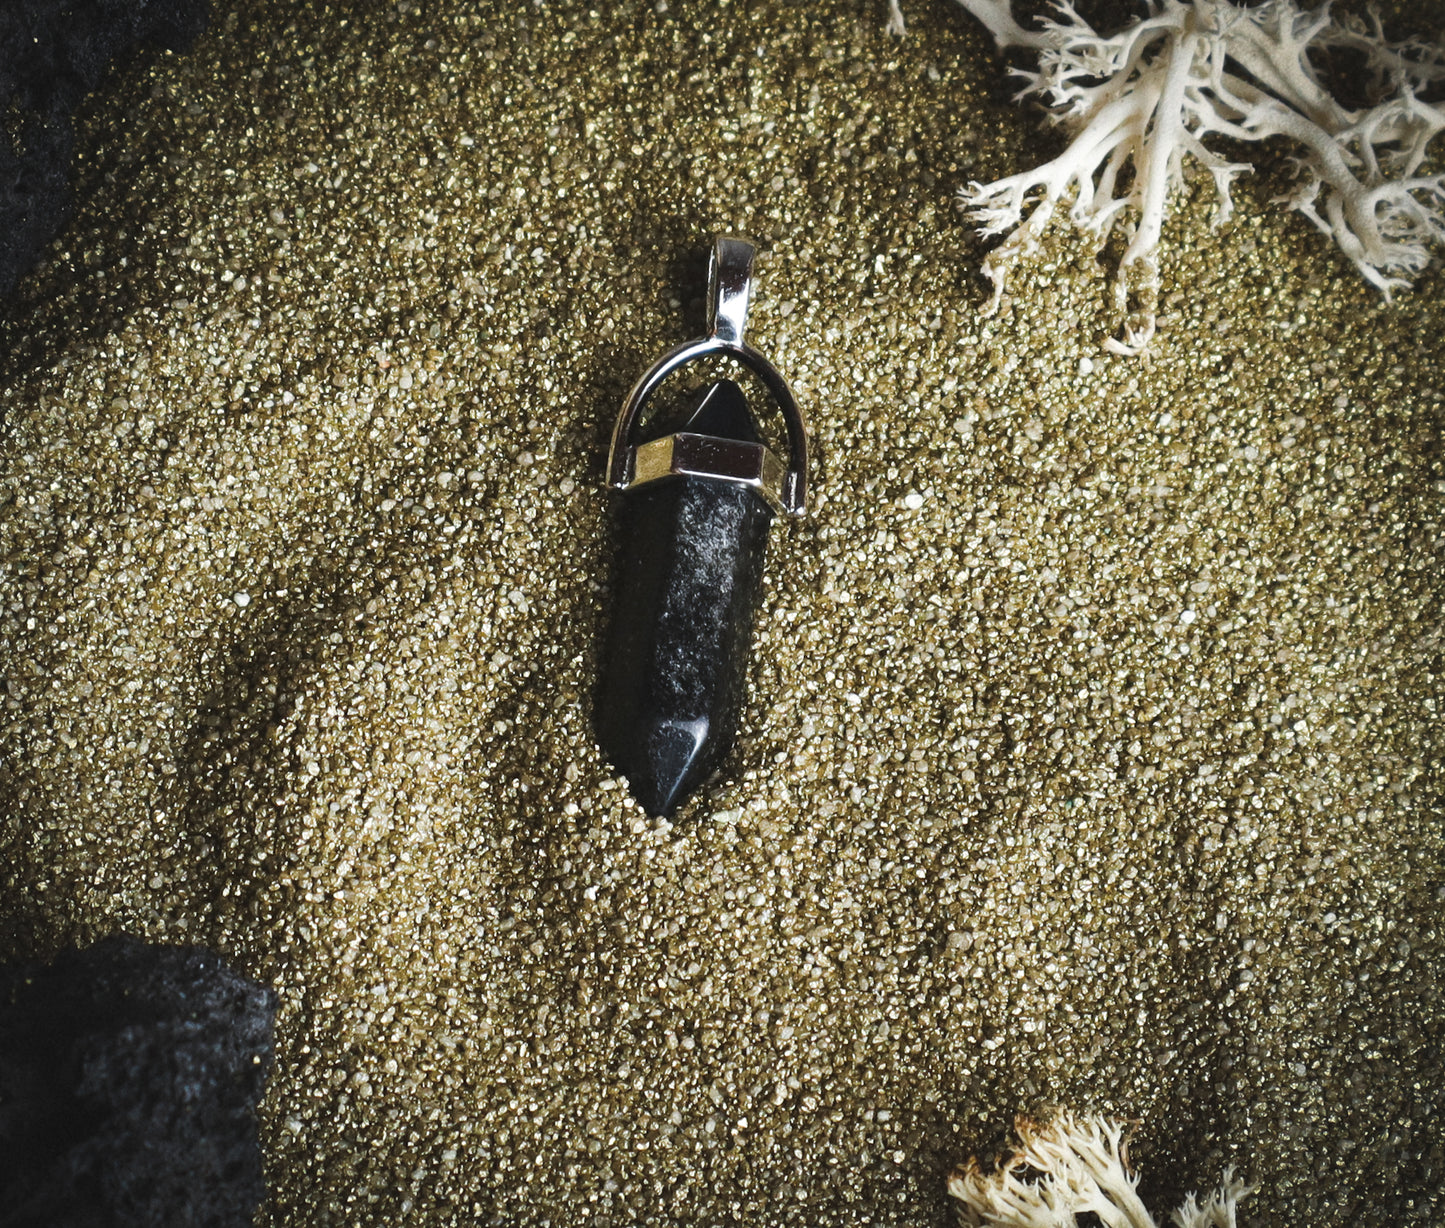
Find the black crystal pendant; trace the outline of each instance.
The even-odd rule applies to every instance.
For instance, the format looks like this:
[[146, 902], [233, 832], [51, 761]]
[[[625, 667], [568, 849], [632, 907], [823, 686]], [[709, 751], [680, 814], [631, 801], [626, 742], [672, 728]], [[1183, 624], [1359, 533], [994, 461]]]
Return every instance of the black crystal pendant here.
[[[651, 815], [669, 815], [715, 769], [731, 747], [743, 698], [753, 620], [760, 593], [766, 538], [774, 513], [765, 496], [741, 483], [688, 473], [630, 488], [622, 496], [617, 583], [596, 724], [600, 743], [618, 771], [626, 776], [634, 796]], [[684, 427], [686, 433], [761, 445], [744, 397], [736, 384], [724, 380], [705, 390]]]
[[[649, 815], [669, 816], [714, 771], [732, 746], [743, 701], [753, 622], [759, 599], [768, 530], [776, 511], [802, 512], [807, 476], [806, 430], [786, 383], [763, 357], [742, 342], [754, 249], [740, 240], [720, 239], [713, 256], [710, 334], [667, 355], [633, 389], [618, 420], [609, 468], [612, 484], [623, 490], [615, 602], [598, 696], [596, 727], [602, 747]], [[630, 439], [643, 405], [665, 376], [696, 357], [727, 352], [757, 372], [785, 413], [791, 458], [786, 470], [762, 439], [741, 389], [729, 379], [700, 390], [676, 425], [642, 444]]]

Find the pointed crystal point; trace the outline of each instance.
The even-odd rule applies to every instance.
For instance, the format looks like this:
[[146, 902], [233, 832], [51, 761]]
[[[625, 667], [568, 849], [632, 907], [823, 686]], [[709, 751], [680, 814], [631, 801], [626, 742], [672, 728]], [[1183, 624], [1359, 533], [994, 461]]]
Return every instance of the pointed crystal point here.
[[[596, 715], [599, 740], [617, 770], [627, 776], [634, 795], [651, 815], [671, 815], [687, 796], [713, 772], [731, 747], [743, 699], [753, 619], [761, 588], [762, 565], [772, 508], [760, 492], [738, 482], [687, 474], [631, 488], [622, 495], [617, 585]], [[730, 381], [719, 381], [700, 397], [682, 429], [756, 443], [757, 433], [741, 390]]]
[[752, 443], [763, 443], [741, 388], [731, 380], [721, 380], [711, 385], [693, 400], [691, 410], [677, 430]]
[[632, 740], [640, 754], [635, 756], [631, 770], [626, 773], [632, 794], [650, 815], [670, 815], [708, 772], [706, 761], [711, 727], [706, 716], [690, 720], [660, 718], [650, 728], [644, 725], [636, 729]]

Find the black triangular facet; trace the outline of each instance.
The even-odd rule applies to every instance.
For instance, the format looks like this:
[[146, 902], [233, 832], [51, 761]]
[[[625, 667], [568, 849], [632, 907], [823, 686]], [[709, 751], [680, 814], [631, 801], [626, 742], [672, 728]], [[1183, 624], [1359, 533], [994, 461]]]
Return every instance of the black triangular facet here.
[[649, 434], [654, 438], [678, 432], [686, 432], [753, 443], [763, 443], [742, 389], [734, 381], [725, 379], [716, 382], [695, 393], [677, 415], [667, 415], [667, 428]]
[[631, 792], [650, 815], [670, 815], [710, 771], [716, 757], [710, 744], [713, 732], [708, 715], [689, 719], [671, 719], [660, 714], [651, 714], [652, 718], [633, 731], [633, 738], [639, 754], [626, 768]]

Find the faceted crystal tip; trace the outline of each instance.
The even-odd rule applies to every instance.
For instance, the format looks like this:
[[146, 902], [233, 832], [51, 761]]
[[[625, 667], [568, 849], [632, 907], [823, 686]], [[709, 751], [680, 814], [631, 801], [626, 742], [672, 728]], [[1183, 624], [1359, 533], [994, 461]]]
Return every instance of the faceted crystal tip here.
[[660, 718], [649, 727], [632, 731], [634, 759], [629, 763], [619, 754], [617, 765], [627, 777], [632, 794], [651, 817], [670, 817], [701, 781], [709, 769], [708, 741], [709, 721], [705, 716], [690, 720]]
[[667, 429], [660, 431], [663, 435], [678, 431], [754, 443], [763, 443], [743, 392], [733, 380], [722, 379], [706, 387], [693, 396]]

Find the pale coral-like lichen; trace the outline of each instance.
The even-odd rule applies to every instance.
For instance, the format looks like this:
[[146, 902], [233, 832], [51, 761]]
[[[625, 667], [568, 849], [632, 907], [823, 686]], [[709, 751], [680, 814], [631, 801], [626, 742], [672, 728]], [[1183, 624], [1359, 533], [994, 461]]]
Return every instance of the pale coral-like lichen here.
[[[1039, 1119], [1020, 1115], [1015, 1124], [1015, 1146], [998, 1164], [985, 1164], [975, 1156], [949, 1176], [948, 1192], [961, 1202], [961, 1221], [970, 1228], [1075, 1228], [1082, 1216], [1091, 1216], [1106, 1228], [1157, 1228], [1156, 1222], [1137, 1194], [1138, 1176], [1129, 1169], [1125, 1124], [1101, 1116], [1058, 1110]], [[1221, 1188], [1201, 1203], [1192, 1193], [1171, 1218], [1176, 1228], [1236, 1228], [1236, 1203], [1253, 1190], [1227, 1169]]]
[[[1105, 342], [1112, 351], [1136, 355], [1154, 335], [1159, 285], [1158, 248], [1169, 197], [1183, 186], [1186, 158], [1209, 170], [1218, 196], [1216, 224], [1230, 217], [1230, 182], [1253, 164], [1231, 161], [1204, 143], [1210, 136], [1255, 143], [1284, 136], [1301, 149], [1293, 161], [1298, 185], [1283, 200], [1323, 231], [1385, 296], [1412, 283], [1445, 235], [1445, 175], [1423, 172], [1432, 139], [1445, 125], [1445, 106], [1424, 97], [1445, 79], [1445, 44], [1388, 40], [1378, 19], [1334, 15], [1329, 4], [1303, 11], [1291, 0], [1268, 0], [1251, 8], [1220, 0], [1145, 0], [1145, 16], [1115, 35], [1101, 35], [1065, 0], [1030, 29], [1015, 20], [1008, 0], [957, 0], [990, 31], [1000, 50], [1018, 48], [1037, 56], [1037, 69], [1013, 69], [1025, 82], [1015, 99], [1040, 99], [1072, 139], [1061, 155], [1042, 165], [987, 184], [975, 182], [961, 193], [962, 204], [985, 236], [1004, 236], [982, 265], [995, 290], [989, 309], [998, 306], [1010, 266], [1035, 252], [1057, 206], [1068, 199], [1069, 220], [1102, 245], [1122, 218], [1130, 234], [1113, 284], [1124, 337]], [[1332, 56], [1363, 65], [1364, 104], [1348, 107], [1326, 86], [1323, 67]]]

